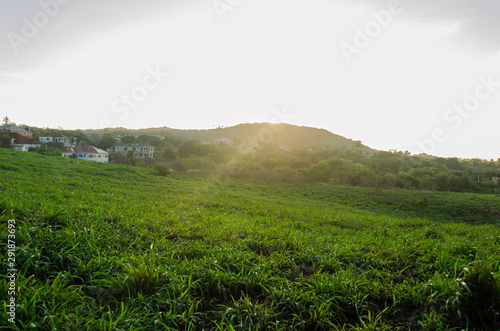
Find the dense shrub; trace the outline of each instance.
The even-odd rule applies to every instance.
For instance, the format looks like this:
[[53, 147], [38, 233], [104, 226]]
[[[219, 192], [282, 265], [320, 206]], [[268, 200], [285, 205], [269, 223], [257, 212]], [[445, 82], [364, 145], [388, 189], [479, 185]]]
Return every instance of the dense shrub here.
[[153, 170], [156, 175], [163, 176], [168, 176], [171, 172], [167, 165], [161, 164], [157, 164], [153, 166]]

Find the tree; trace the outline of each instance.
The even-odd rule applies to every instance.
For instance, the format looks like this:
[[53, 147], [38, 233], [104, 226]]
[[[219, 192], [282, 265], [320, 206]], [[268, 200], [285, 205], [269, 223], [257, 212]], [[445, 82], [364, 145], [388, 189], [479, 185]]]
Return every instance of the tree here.
[[278, 160], [268, 157], [261, 162], [262, 166], [268, 170], [271, 170], [279, 165], [279, 164]]
[[157, 147], [161, 145], [162, 143], [161, 139], [160, 138], [156, 136], [152, 136], [143, 134], [144, 135], [140, 135], [137, 139], [137, 141], [146, 144], [150, 144]]
[[5, 134], [0, 134], [0, 148], [10, 148], [12, 147], [11, 143], [11, 139], [9, 135]]
[[333, 172], [333, 168], [331, 167], [329, 163], [323, 160], [318, 163], [311, 166], [310, 169], [310, 173], [312, 177], [315, 181], [321, 181], [326, 182], [331, 176]]
[[98, 141], [97, 147], [101, 148], [101, 149], [105, 150], [114, 146], [117, 144], [117, 140], [110, 134], [104, 134], [101, 139], [99, 143]]
[[10, 122], [10, 120], [8, 116], [5, 116], [3, 119], [3, 125], [8, 125]]
[[76, 138], [76, 139], [80, 145], [92, 145], [92, 142], [84, 131], [80, 130], [77, 130], [73, 131], [68, 131], [68, 134]]
[[462, 179], [458, 176], [453, 174], [450, 178], [450, 187], [451, 191], [460, 191], [462, 187]]
[[452, 170], [460, 170], [461, 168], [460, 161], [457, 159], [459, 158], [448, 158], [445, 163], [448, 168]]
[[209, 154], [214, 150], [214, 146], [210, 145], [204, 145], [199, 142], [195, 140], [190, 140], [182, 143], [178, 148], [179, 156], [184, 157], [188, 157], [192, 155], [199, 156], [205, 156]]
[[130, 144], [136, 142], [136, 138], [134, 136], [128, 135], [124, 137], [121, 140], [122, 143], [126, 144]]
[[164, 158], [168, 160], [172, 160], [176, 158], [177, 154], [177, 153], [172, 146], [167, 146], [164, 150], [162, 156]]
[[127, 153], [127, 157], [131, 165], [135, 166], [137, 162], [137, 159], [135, 157], [135, 151], [133, 150], [129, 150]]
[[461, 185], [462, 189], [466, 190], [470, 189], [472, 185], [472, 181], [469, 174], [465, 174], [461, 176]]
[[450, 187], [451, 179], [449, 175], [445, 173], [439, 173], [435, 178], [436, 183], [438, 188], [438, 190], [443, 191], [450, 190]]

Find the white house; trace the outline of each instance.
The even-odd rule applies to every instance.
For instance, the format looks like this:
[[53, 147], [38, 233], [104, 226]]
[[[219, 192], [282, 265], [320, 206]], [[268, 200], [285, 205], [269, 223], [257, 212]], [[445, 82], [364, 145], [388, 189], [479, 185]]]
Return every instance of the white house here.
[[96, 162], [107, 163], [109, 159], [108, 156], [108, 152], [90, 145], [83, 145], [68, 149], [62, 152], [62, 157], [70, 158], [76, 156], [77, 159], [79, 159]]
[[59, 133], [51, 133], [39, 137], [39, 141], [43, 143], [47, 143], [56, 142], [62, 143], [67, 147], [75, 147], [76, 145], [76, 138], [72, 137], [68, 137], [63, 135]]
[[12, 146], [14, 150], [26, 152], [32, 147], [36, 147], [39, 146], [36, 140], [26, 135], [21, 134], [17, 132], [7, 132], [5, 133], [0, 133], [1, 134], [6, 134], [10, 137]]
[[120, 145], [115, 147], [115, 152], [120, 154], [127, 155], [129, 151], [134, 151], [134, 156], [136, 157], [143, 158], [143, 159], [147, 157], [152, 158], [154, 157], [154, 153], [155, 147], [151, 146], [133, 144], [131, 145]]

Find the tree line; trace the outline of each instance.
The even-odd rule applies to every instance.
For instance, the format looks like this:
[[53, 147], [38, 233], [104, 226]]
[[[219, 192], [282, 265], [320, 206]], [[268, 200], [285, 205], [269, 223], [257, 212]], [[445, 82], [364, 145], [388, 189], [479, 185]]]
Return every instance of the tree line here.
[[[270, 182], [303, 183], [321, 182], [339, 185], [363, 186], [381, 188], [395, 188], [421, 190], [490, 193], [499, 193], [500, 161], [475, 159], [443, 158], [418, 155], [411, 155], [407, 152], [389, 151], [379, 151], [367, 155], [365, 151], [355, 148], [294, 147], [291, 152], [281, 153], [278, 146], [272, 143], [262, 144], [257, 149], [249, 151], [242, 147], [237, 140], [233, 146], [219, 146], [190, 139], [174, 138], [166, 133], [161, 136], [121, 134], [119, 138], [116, 133], [91, 133], [80, 130], [56, 130], [64, 135], [76, 137], [79, 144], [90, 144], [105, 150], [110, 149], [119, 144], [141, 144], [155, 147], [155, 157], [142, 159], [135, 157], [132, 152], [127, 155], [110, 153], [110, 162], [154, 168], [166, 175], [169, 169], [182, 172], [194, 172], [203, 175]], [[66, 147], [59, 143], [48, 143], [40, 146], [35, 152], [51, 155], [59, 155]], [[46, 129], [36, 129], [34, 134], [35, 139], [54, 130]]]

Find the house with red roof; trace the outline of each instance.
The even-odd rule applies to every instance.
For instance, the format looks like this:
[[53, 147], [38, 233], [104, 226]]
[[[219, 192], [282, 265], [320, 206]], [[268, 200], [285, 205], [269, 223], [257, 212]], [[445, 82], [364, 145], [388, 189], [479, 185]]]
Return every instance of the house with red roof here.
[[11, 139], [12, 148], [15, 150], [27, 152], [31, 147], [35, 148], [39, 145], [36, 140], [30, 137], [20, 133], [16, 132], [4, 131], [5, 132], [0, 132], [0, 134], [4, 134], [8, 135]]
[[62, 152], [62, 157], [71, 158], [75, 158], [83, 160], [91, 161], [95, 162], [108, 163], [109, 159], [108, 156], [108, 152], [93, 146], [89, 145], [81, 145], [73, 148], [70, 148]]
[[18, 126], [14, 124], [9, 124], [1, 126], [0, 127], [0, 133], [17, 133], [23, 136], [27, 137], [32, 138], [32, 132]]

